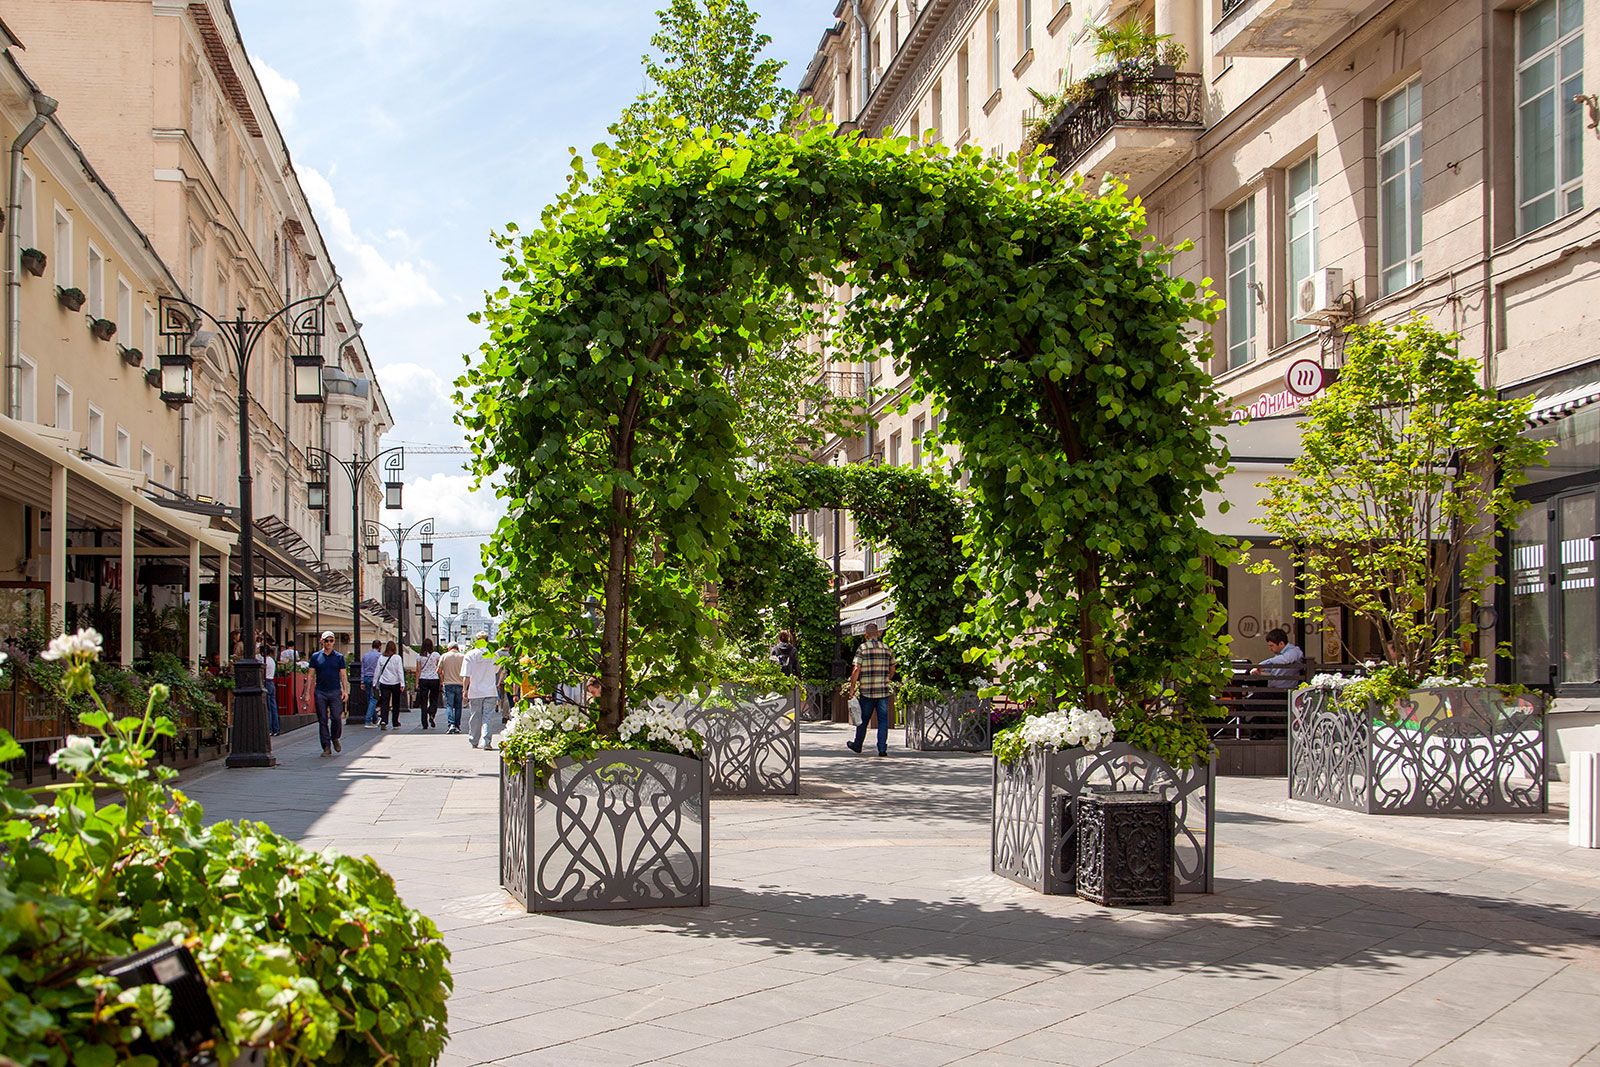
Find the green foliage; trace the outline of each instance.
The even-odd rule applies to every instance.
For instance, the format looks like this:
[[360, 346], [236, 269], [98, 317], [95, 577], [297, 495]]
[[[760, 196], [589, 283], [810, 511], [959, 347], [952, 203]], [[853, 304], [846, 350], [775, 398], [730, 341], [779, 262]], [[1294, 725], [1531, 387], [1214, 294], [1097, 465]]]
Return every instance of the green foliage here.
[[810, 541], [792, 530], [789, 515], [761, 501], [759, 492], [747, 503], [732, 538], [733, 550], [719, 571], [718, 602], [725, 636], [749, 657], [765, 656], [780, 630], [787, 629], [796, 635], [803, 678], [819, 681], [829, 679], [838, 614], [831, 573], [818, 557]]
[[1119, 67], [1142, 64], [1146, 68], [1153, 64], [1164, 43], [1169, 41], [1172, 35], [1155, 33], [1153, 17], [1142, 17], [1135, 13], [1130, 13], [1122, 19], [1109, 25], [1095, 25], [1090, 32], [1095, 42], [1095, 57], [1111, 61]]
[[[168, 785], [175, 772], [152, 764], [155, 740], [174, 734], [172, 722], [156, 713], [165, 691], [155, 688], [142, 715], [112, 719], [90, 687], [89, 657], [78, 657], [63, 671], [68, 688], [97, 705], [79, 719], [92, 735], [76, 738], [53, 758], [67, 781], [28, 790], [0, 789], [0, 837], [7, 860], [0, 871], [0, 1060], [25, 1064], [154, 1064], [129, 1049], [143, 1035], [159, 1037], [172, 1030], [165, 991], [120, 989], [96, 970], [111, 959], [176, 939], [190, 946], [224, 1026], [217, 1058], [229, 1063], [248, 1048], [262, 1050], [268, 1064], [402, 1064], [434, 1062], [444, 1048], [448, 953], [431, 921], [402, 905], [388, 876], [370, 860], [307, 851], [256, 822], [204, 825], [202, 808]], [[0, 730], [0, 760], [13, 759], [21, 749]], [[97, 805], [97, 794], [114, 789], [116, 801]]]
[[704, 739], [678, 719], [674, 721], [675, 743], [643, 729], [625, 737], [610, 735], [601, 730], [599, 719], [590, 709], [564, 704], [529, 702], [519, 706], [499, 743], [500, 757], [510, 773], [515, 774], [528, 770], [536, 788], [542, 787], [557, 761], [565, 756], [580, 761], [592, 760], [604, 751], [639, 750], [698, 755], [704, 748]]
[[1021, 722], [995, 733], [991, 740], [991, 753], [998, 762], [1006, 766], [1013, 766], [1026, 754], [1029, 748], [1021, 729]]
[[226, 719], [226, 710], [214, 694], [215, 679], [199, 678], [189, 672], [186, 666], [177, 656], [170, 653], [153, 653], [145, 674], [145, 682], [152, 684], [161, 684], [167, 686], [172, 696], [160, 713], [171, 715], [177, 722], [190, 715], [198, 725], [209, 731], [221, 729]]
[[944, 696], [944, 691], [935, 686], [929, 685], [908, 676], [898, 676], [894, 681], [894, 694], [896, 705], [900, 706], [938, 700]]
[[1320, 631], [1327, 611], [1339, 607], [1376, 628], [1386, 659], [1412, 678], [1459, 669], [1476, 636], [1475, 609], [1487, 601], [1496, 577], [1497, 533], [1511, 525], [1526, 505], [1514, 495], [1548, 445], [1521, 435], [1532, 398], [1502, 400], [1479, 382], [1477, 361], [1457, 354], [1457, 336], [1443, 333], [1419, 318], [1400, 326], [1376, 324], [1351, 328], [1341, 378], [1310, 406], [1302, 431], [1302, 449], [1287, 475], [1267, 480], [1262, 525], [1276, 535], [1304, 580], [1305, 617]]
[[744, 652], [736, 647], [724, 643], [715, 653], [708, 666], [708, 673], [711, 684], [731, 686], [763, 693], [784, 693], [794, 688], [800, 680], [785, 674], [768, 656], [765, 650], [759, 650], [752, 655]]

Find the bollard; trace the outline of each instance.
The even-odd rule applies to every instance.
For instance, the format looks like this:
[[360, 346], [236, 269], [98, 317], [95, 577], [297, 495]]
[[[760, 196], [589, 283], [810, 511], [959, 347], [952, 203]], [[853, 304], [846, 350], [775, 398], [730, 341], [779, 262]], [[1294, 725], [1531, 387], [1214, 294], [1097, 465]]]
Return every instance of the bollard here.
[[1574, 752], [1569, 754], [1569, 845], [1592, 849], [1600, 848], [1600, 752]]

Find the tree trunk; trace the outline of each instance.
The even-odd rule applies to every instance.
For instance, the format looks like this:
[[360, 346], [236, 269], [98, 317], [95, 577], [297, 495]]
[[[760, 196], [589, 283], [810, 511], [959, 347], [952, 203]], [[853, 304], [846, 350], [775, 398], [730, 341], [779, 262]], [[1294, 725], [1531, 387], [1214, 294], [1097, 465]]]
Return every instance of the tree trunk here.
[[[610, 523], [607, 530], [609, 546], [607, 572], [604, 590], [603, 621], [601, 640], [601, 683], [599, 731], [602, 736], [616, 737], [626, 711], [627, 649], [625, 629], [627, 622], [628, 581], [633, 545], [632, 501], [629, 492], [620, 485], [613, 485]], [[613, 471], [631, 473], [633, 449], [642, 391], [637, 378], [630, 386], [613, 440]]]

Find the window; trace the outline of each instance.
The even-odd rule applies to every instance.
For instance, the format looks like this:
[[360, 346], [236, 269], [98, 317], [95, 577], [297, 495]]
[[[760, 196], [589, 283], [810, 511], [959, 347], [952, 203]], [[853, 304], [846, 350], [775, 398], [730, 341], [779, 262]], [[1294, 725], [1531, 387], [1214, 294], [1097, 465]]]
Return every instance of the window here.
[[105, 261], [103, 256], [91, 243], [88, 247], [88, 268], [87, 287], [88, 313], [92, 318], [101, 319], [105, 317]]
[[989, 93], [992, 94], [1000, 88], [1002, 55], [999, 5], [995, 4], [990, 9], [988, 16], [989, 38]]
[[891, 57], [898, 53], [901, 44], [900, 27], [900, 16], [897, 4], [891, 7], [890, 20], [891, 44]]
[[194, 300], [199, 301], [203, 290], [203, 278], [205, 259], [205, 249], [204, 242], [191, 231], [189, 246], [189, 258], [187, 283]]
[[37, 365], [26, 357], [21, 357], [19, 379], [18, 415], [21, 421], [32, 423], [37, 421]]
[[902, 435], [900, 431], [895, 431], [891, 436], [889, 441], [888, 456], [889, 465], [896, 466], [900, 465], [901, 453]]
[[935, 132], [935, 138], [939, 137], [944, 125], [943, 108], [942, 77], [934, 82], [931, 94], [931, 104], [930, 127]]
[[1420, 79], [1415, 81], [1379, 102], [1379, 202], [1378, 207], [1380, 291], [1385, 296], [1421, 280], [1422, 224], [1422, 99]]
[[1255, 350], [1256, 319], [1256, 301], [1255, 205], [1253, 196], [1227, 212], [1226, 220], [1227, 296], [1226, 316], [1228, 365], [1230, 369], [1245, 365], [1253, 359]]
[[881, 71], [882, 67], [881, 52], [881, 35], [873, 34], [870, 41], [870, 53], [871, 59], [868, 77], [867, 93], [870, 94], [875, 86], [877, 76]]
[[958, 52], [957, 59], [958, 124], [962, 134], [970, 130], [970, 61], [968, 48], [964, 45]]
[[73, 429], [72, 406], [72, 390], [57, 378], [55, 392], [55, 428], [65, 432], [69, 432]]
[[55, 282], [58, 287], [71, 288], [73, 284], [72, 223], [69, 215], [57, 205], [54, 212], [54, 246], [52, 255], [55, 266]]
[[115, 432], [116, 453], [115, 460], [117, 465], [125, 469], [131, 467], [131, 435], [119, 425]]
[[1519, 231], [1529, 231], [1582, 207], [1582, 107], [1576, 98], [1583, 93], [1583, 0], [1540, 0], [1517, 14], [1517, 170]]
[[162, 475], [161, 484], [170, 488], [179, 488], [174, 485], [175, 472], [173, 465], [169, 463], [163, 462], [162, 467]]
[[920, 140], [921, 128], [921, 121], [920, 110], [915, 108], [910, 112], [909, 119], [909, 126], [908, 133], [912, 140]]
[[913, 420], [911, 450], [911, 464], [913, 468], [920, 468], [922, 461], [922, 441], [925, 431], [925, 416], [918, 416]]
[[116, 320], [122, 343], [131, 346], [134, 323], [132, 312], [132, 290], [127, 281], [119, 276], [117, 282]]
[[19, 198], [19, 207], [18, 232], [21, 245], [25, 248], [36, 248], [37, 230], [36, 185], [33, 175], [23, 167]]
[[155, 465], [155, 458], [151, 449], [147, 446], [141, 446], [140, 469], [146, 478], [152, 480], [154, 479]]
[[847, 118], [853, 116], [852, 95], [853, 73], [850, 69], [846, 67], [842, 80], [841, 97], [843, 104], [841, 111], [841, 115]]
[[1033, 22], [1032, 15], [1033, 5], [1032, 0], [1018, 0], [1018, 35], [1019, 53], [1025, 55], [1033, 46]]
[[147, 361], [153, 361], [158, 357], [155, 350], [156, 342], [156, 314], [147, 304], [143, 309], [142, 351]]
[[105, 420], [102, 412], [91, 406], [88, 410], [87, 440], [86, 447], [93, 456], [104, 459], [107, 455], [105, 445]]
[[1306, 336], [1315, 328], [1309, 324], [1295, 323], [1300, 285], [1312, 277], [1319, 268], [1318, 227], [1318, 158], [1314, 155], [1288, 170], [1286, 183], [1287, 203], [1285, 260], [1288, 274], [1287, 300], [1289, 325], [1288, 336], [1291, 340]]

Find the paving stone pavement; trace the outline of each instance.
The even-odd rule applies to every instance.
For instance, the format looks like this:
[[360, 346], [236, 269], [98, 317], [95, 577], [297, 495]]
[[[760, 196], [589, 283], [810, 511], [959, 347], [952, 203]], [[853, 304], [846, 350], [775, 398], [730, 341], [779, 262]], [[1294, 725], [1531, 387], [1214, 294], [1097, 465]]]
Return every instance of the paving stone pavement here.
[[897, 751], [886, 761], [848, 754], [840, 726], [805, 726], [801, 798], [713, 801], [712, 907], [530, 917], [497, 887], [497, 757], [469, 748], [464, 737], [418, 732], [412, 719], [400, 732], [349, 730], [343, 755], [320, 759], [312, 729], [279, 740], [277, 769], [205, 772], [184, 782], [212, 818], [254, 817], [307, 844], [372, 855], [394, 876], [406, 900], [435, 918], [453, 951], [452, 1038], [442, 1064], [783, 1066], [809, 1064], [1215, 1067], [1220, 1064], [1395, 1065], [1600, 1064], [1600, 852], [1567, 848], [1561, 786], [1546, 817], [1384, 818], [1331, 811], [1286, 800], [1283, 779], [1223, 779], [1219, 787], [1217, 893], [1164, 908], [1109, 910], [1071, 898], [1041, 896], [988, 873], [988, 758]]

